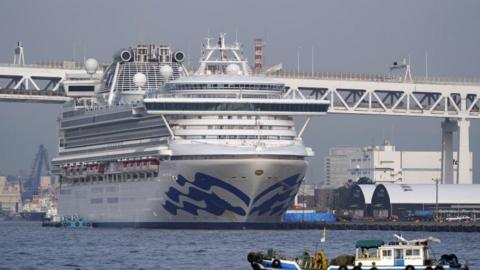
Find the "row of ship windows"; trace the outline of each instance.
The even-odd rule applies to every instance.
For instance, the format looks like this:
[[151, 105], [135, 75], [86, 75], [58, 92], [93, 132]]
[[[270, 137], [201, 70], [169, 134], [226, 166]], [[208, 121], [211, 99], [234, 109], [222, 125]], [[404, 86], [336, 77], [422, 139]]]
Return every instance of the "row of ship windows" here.
[[[131, 144], [127, 145], [130, 147], [137, 147], [141, 146], [145, 147], [150, 146], [155, 146], [159, 144], [162, 144], [167, 143], [167, 136], [164, 137], [151, 139], [150, 140], [152, 141]], [[119, 149], [127, 147], [126, 146], [121, 144], [112, 144], [114, 145], [110, 145], [99, 147], [95, 147], [95, 150], [98, 151], [112, 150]], [[91, 149], [83, 149], [79, 150], [72, 150], [67, 153], [70, 154], [91, 153]], [[66, 147], [64, 141], [60, 141], [60, 147]], [[64, 153], [60, 152], [60, 156]]]
[[187, 156], [173, 156], [172, 155], [171, 160], [197, 160], [218, 159], [242, 159], [253, 158], [251, 159], [258, 158], [272, 159], [291, 160], [304, 160], [304, 156], [296, 156], [274, 155], [189, 155]]
[[188, 136], [180, 136], [183, 137], [181, 138], [194, 140], [195, 139], [213, 139], [217, 140], [219, 139], [240, 140], [288, 140], [292, 140], [295, 138], [292, 136], [269, 136], [261, 135], [263, 136], [251, 135], [221, 135], [217, 136], [213, 135], [190, 135]]
[[168, 131], [161, 130], [163, 131], [157, 131], [134, 136], [132, 134], [118, 137], [114, 138], [100, 138], [84, 139], [68, 140], [60, 139], [60, 147], [67, 147], [65, 148], [74, 147], [79, 147], [111, 143], [120, 143], [125, 141], [134, 140], [150, 139], [157, 138], [168, 137], [169, 135]]
[[93, 117], [89, 117], [73, 120], [64, 119], [64, 120], [61, 124], [61, 128], [69, 127], [77, 125], [90, 124], [98, 122], [102, 122], [117, 119], [130, 117], [132, 113], [130, 109], [129, 111], [124, 111], [116, 113], [109, 114], [103, 115], [98, 115]]
[[[62, 123], [62, 127], [67, 127], [82, 124], [100, 122], [117, 119], [123, 118], [131, 116], [131, 111], [125, 111], [117, 113], [110, 114], [103, 116], [98, 116], [79, 119], [74, 120], [70, 120], [64, 119], [64, 122]], [[287, 120], [291, 119], [287, 116], [263, 116], [257, 117], [259, 116], [245, 115], [229, 115], [207, 116], [191, 116], [185, 115], [181, 117], [184, 119], [217, 119], [264, 119], [283, 120]]]
[[111, 174], [100, 175], [94, 176], [90, 176], [74, 178], [68, 178], [61, 176], [60, 179], [60, 183], [82, 184], [85, 183], [106, 183], [104, 182], [111, 183], [127, 182], [138, 181], [149, 181], [153, 179], [158, 176], [158, 172], [147, 172], [141, 173], [133, 173]]
[[120, 133], [127, 134], [140, 134], [144, 133], [148, 131], [157, 130], [161, 130], [165, 129], [165, 125], [152, 125], [148, 126], [135, 126], [128, 128], [117, 127], [113, 127], [109, 130], [104, 130], [96, 133], [92, 132], [83, 132], [85, 133], [79, 132], [75, 133], [67, 132], [64, 133], [66, 138], [71, 140], [78, 139], [96, 138], [105, 137], [116, 135]]
[[252, 125], [248, 126], [244, 126], [224, 125], [210, 125], [208, 126], [178, 126], [179, 129], [197, 130], [201, 130], [206, 128], [211, 129], [224, 129], [245, 130], [258, 130], [256, 129], [265, 130], [290, 130], [294, 127], [290, 126], [276, 126], [274, 127], [265, 125], [257, 126]]
[[324, 104], [307, 104], [301, 103], [297, 104], [275, 103], [227, 103], [213, 102], [195, 103], [173, 102], [159, 102], [152, 103], [145, 103], [147, 110], [172, 111], [242, 111], [273, 112], [326, 112], [328, 105]]
[[[243, 119], [250, 120], [254, 119], [267, 120], [291, 120], [291, 118], [287, 116], [263, 116], [243, 115], [224, 115], [204, 116], [200, 115], [194, 116], [188, 115], [184, 115], [176, 118], [187, 119], [239, 119], [239, 120]], [[175, 116], [171, 118], [175, 119]]]
[[[180, 96], [184, 98], [238, 98], [240, 94], [242, 99], [243, 98], [247, 98], [264, 99], [268, 98], [270, 96], [279, 98], [282, 96], [278, 95], [274, 95], [270, 94], [271, 95], [259, 94], [248, 94], [242, 93], [226, 94], [228, 93], [215, 94], [207, 93], [203, 94], [197, 93], [192, 94], [180, 93], [182, 94], [178, 94], [175, 96]], [[154, 95], [157, 93], [153, 93], [154, 97], [160, 97], [164, 96], [168, 97], [173, 95], [164, 95], [162, 94], [158, 95]]]
[[166, 83], [166, 89], [171, 91], [180, 90], [185, 90], [208, 89], [233, 89], [254, 90], [260, 90], [281, 91], [284, 89], [284, 85], [280, 84], [199, 84], [192, 84], [170, 83]]
[[106, 123], [97, 125], [93, 125], [86, 127], [80, 127], [76, 128], [68, 129], [64, 131], [66, 135], [71, 136], [97, 135], [99, 134], [112, 132], [120, 130], [130, 130], [149, 129], [153, 127], [164, 127], [165, 125], [162, 119], [144, 119], [140, 120], [136, 119], [133, 121], [125, 121], [113, 123]]

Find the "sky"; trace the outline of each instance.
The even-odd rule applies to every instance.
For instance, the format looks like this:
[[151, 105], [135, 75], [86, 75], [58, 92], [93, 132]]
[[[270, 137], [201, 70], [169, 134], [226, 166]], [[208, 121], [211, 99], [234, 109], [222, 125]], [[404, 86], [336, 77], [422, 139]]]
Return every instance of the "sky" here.
[[[266, 45], [264, 50], [266, 65], [282, 63], [287, 70], [297, 70], [297, 56], [300, 56], [300, 70], [310, 71], [312, 66], [312, 47], [314, 51], [313, 60], [315, 71], [384, 74], [395, 59], [410, 58], [413, 76], [425, 76], [425, 55], [428, 54], [428, 73], [430, 77], [480, 78], [480, 36], [478, 32], [480, 25], [480, 1], [411, 0], [397, 1], [347, 1], [343, 0], [327, 1], [312, 0], [296, 1], [272, 0], [251, 0], [241, 1], [219, 0], [194, 1], [176, 0], [171, 1], [119, 0], [114, 1], [17, 0], [13, 1], [0, 1], [0, 63], [12, 62], [14, 45], [20, 40], [24, 43], [26, 63], [33, 63], [48, 60], [78, 60], [93, 57], [104, 63], [111, 61], [112, 55], [121, 48], [141, 43], [163, 43], [184, 51], [192, 64], [198, 60], [203, 39], [209, 34], [214, 38], [220, 32], [227, 32], [227, 39], [238, 39], [244, 46], [245, 55], [253, 64], [253, 38], [264, 38]], [[399, 150], [441, 151], [441, 119], [344, 115], [328, 115], [314, 119], [309, 126], [304, 137], [305, 143], [316, 151], [316, 157], [312, 159], [310, 173], [315, 183], [324, 180], [323, 160], [330, 147], [381, 144], [384, 139], [391, 139]], [[16, 174], [21, 170], [29, 171], [39, 144], [44, 144], [52, 157], [57, 151], [57, 118], [62, 106], [55, 105], [12, 103], [0, 103], [0, 174]], [[470, 146], [474, 156], [474, 181], [480, 184], [480, 120], [472, 120], [470, 130]]]

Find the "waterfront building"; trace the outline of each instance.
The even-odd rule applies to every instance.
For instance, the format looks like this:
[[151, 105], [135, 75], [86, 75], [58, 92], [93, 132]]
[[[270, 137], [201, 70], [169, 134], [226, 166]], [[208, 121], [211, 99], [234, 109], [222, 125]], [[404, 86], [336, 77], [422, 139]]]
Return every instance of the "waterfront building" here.
[[[360, 149], [352, 148], [334, 148], [330, 150], [330, 155], [326, 158], [325, 163], [326, 185], [336, 187], [343, 185], [349, 180], [357, 181], [361, 178], [368, 178], [377, 183], [429, 184], [433, 184], [432, 179], [441, 179], [441, 152], [427, 151], [399, 151], [387, 140], [383, 145], [375, 146], [367, 146]], [[457, 161], [454, 159], [454, 184], [458, 183], [457, 174]], [[467, 179], [472, 179], [472, 157], [469, 166], [470, 177]], [[454, 156], [458, 155], [454, 151]]]
[[328, 156], [324, 158], [325, 181], [324, 185], [329, 188], [335, 188], [344, 185], [350, 177], [349, 169], [350, 167], [350, 161], [352, 156], [356, 156], [362, 153], [362, 148], [338, 147], [335, 148], [330, 148]]
[[366, 216], [372, 216], [372, 197], [376, 187], [377, 186], [373, 184], [369, 184], [363, 185], [353, 185], [350, 189], [349, 195], [347, 199], [347, 207], [350, 213], [353, 218], [360, 218]]
[[412, 218], [416, 219], [421, 218], [432, 219], [436, 216], [440, 216], [445, 219], [465, 216], [469, 219], [476, 220], [480, 213], [480, 198], [478, 195], [480, 192], [480, 185], [466, 185], [444, 184], [439, 185], [431, 184], [419, 184], [415, 185], [383, 183], [376, 186], [371, 199], [372, 216], [375, 218], [383, 218], [406, 219]]
[[0, 212], [14, 213], [18, 212], [19, 207], [21, 204], [21, 200], [20, 187], [18, 183], [13, 184], [8, 182], [6, 176], [0, 176]]

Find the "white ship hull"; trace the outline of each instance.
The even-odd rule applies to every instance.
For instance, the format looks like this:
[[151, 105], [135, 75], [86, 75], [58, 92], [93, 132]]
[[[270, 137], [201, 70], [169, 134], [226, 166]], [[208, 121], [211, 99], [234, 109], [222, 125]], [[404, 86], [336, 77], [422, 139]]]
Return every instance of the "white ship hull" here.
[[248, 227], [281, 221], [281, 216], [291, 204], [305, 175], [307, 161], [300, 159], [234, 158], [236, 159], [212, 159], [163, 161], [160, 165], [158, 177], [149, 179], [85, 184], [65, 184], [60, 187], [59, 198], [59, 215], [78, 215], [100, 226], [131, 226], [187, 228], [232, 227]]
[[236, 228], [267, 226], [279, 223], [283, 214], [292, 203], [306, 172], [307, 158], [313, 156], [313, 151], [303, 144], [302, 135], [309, 122], [309, 117], [297, 135], [293, 116], [312, 116], [325, 114], [330, 102], [308, 98], [280, 82], [259, 76], [251, 76], [247, 61], [241, 55], [240, 44], [226, 45], [223, 34], [215, 45], [208, 39], [199, 69], [191, 76], [182, 65], [183, 53], [170, 51], [169, 46], [143, 45], [126, 49], [115, 55], [113, 63], [105, 70], [101, 88], [92, 99], [78, 99], [66, 106], [61, 116], [59, 138], [59, 154], [52, 162], [52, 171], [59, 176], [60, 187], [58, 207], [60, 215], [77, 215], [97, 225], [187, 228], [211, 228], [215, 227]]

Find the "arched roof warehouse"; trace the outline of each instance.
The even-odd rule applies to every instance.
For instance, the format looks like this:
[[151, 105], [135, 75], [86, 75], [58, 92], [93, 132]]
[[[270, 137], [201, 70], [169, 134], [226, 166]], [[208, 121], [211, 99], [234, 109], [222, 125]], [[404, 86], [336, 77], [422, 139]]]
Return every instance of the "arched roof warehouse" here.
[[[389, 200], [387, 204], [436, 204], [436, 185], [432, 183], [433, 184], [381, 184], [377, 185], [373, 193], [372, 200], [372, 204], [376, 204], [380, 202], [387, 203], [385, 200]], [[480, 185], [442, 184], [438, 184], [438, 204], [461, 205], [480, 205]]]
[[359, 189], [360, 188], [364, 198], [365, 202], [365, 204], [371, 204], [372, 197], [376, 187], [376, 185], [372, 184], [368, 184], [370, 185], [358, 185]]
[[366, 205], [372, 204], [371, 203], [372, 197], [376, 186], [373, 184], [363, 184], [359, 185], [354, 185], [351, 189], [348, 202], [348, 206], [351, 208], [355, 208], [364, 209]]
[[355, 217], [362, 217], [371, 215], [371, 201], [373, 193], [375, 189], [375, 184], [363, 184], [361, 185], [355, 185], [351, 187], [348, 198], [346, 207], [351, 211], [351, 214]]

